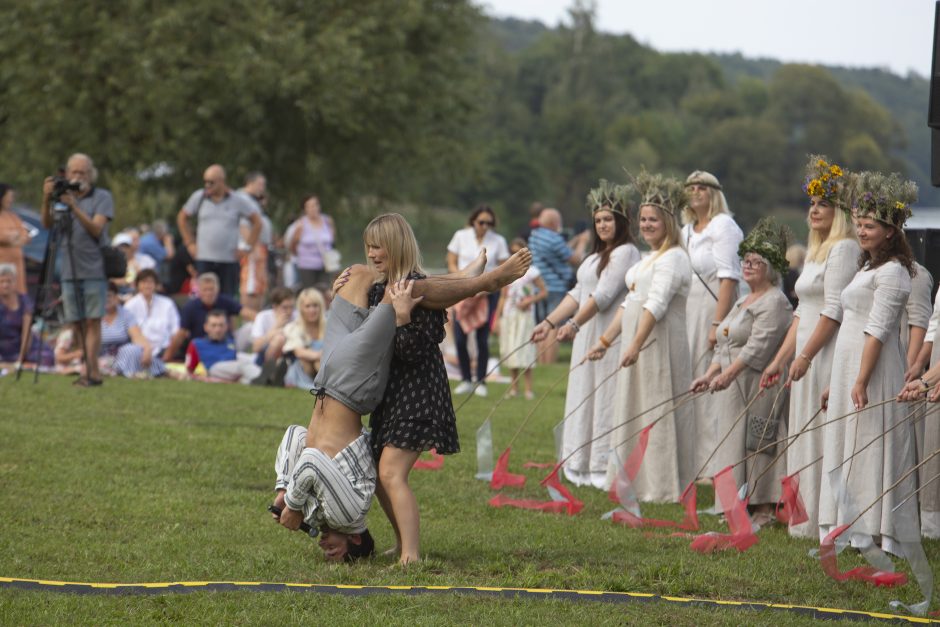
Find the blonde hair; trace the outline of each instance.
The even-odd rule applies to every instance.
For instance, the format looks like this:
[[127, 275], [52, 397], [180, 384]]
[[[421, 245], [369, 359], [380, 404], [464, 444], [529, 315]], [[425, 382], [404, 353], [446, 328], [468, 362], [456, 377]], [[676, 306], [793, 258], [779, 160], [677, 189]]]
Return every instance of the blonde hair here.
[[[707, 216], [709, 220], [719, 214], [731, 214], [720, 184], [717, 178], [709, 172], [696, 170], [687, 177], [685, 184], [685, 188], [695, 184], [706, 185], [709, 189], [709, 211]], [[682, 208], [681, 217], [682, 224], [694, 224], [698, 219], [693, 209], [687, 204]]]
[[[833, 207], [833, 219], [828, 236], [823, 240], [817, 231], [810, 228], [808, 238], [808, 248], [805, 261], [824, 264], [832, 247], [838, 242], [845, 239], [856, 239], [855, 228], [847, 213], [837, 207]], [[809, 223], [809, 217], [807, 213], [807, 223]]]
[[665, 236], [660, 246], [655, 252], [655, 257], [676, 246], [681, 246], [681, 229], [673, 213], [669, 212], [659, 205], [646, 203], [640, 206], [638, 213], [638, 223], [639, 221], [639, 215], [642, 211], [644, 207], [654, 208], [665, 227]]
[[[394, 213], [380, 215], [373, 219], [364, 230], [363, 236], [367, 257], [369, 244], [383, 248], [387, 254], [386, 273], [379, 273], [381, 282], [394, 282], [406, 277], [413, 272], [424, 274], [420, 251], [412, 229], [406, 220], [400, 214]], [[373, 271], [377, 271], [370, 260], [368, 264]]]
[[317, 323], [318, 325], [317, 338], [310, 339], [323, 339], [325, 335], [326, 325], [326, 305], [324, 296], [317, 288], [309, 287], [304, 289], [298, 294], [296, 299], [297, 321], [300, 325], [302, 329], [306, 329], [305, 321], [303, 320], [301, 310], [304, 304], [312, 301], [319, 305], [320, 309], [320, 314]]

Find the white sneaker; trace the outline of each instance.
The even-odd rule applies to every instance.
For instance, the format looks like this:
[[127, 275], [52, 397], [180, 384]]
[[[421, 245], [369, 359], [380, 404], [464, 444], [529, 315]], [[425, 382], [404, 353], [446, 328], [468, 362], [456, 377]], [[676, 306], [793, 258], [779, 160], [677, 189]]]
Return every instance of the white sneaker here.
[[481, 383], [476, 388], [474, 391], [474, 394], [481, 397], [487, 397], [487, 390], [486, 385]]
[[468, 394], [473, 388], [473, 384], [469, 381], [461, 381], [456, 387], [454, 393], [457, 394]]

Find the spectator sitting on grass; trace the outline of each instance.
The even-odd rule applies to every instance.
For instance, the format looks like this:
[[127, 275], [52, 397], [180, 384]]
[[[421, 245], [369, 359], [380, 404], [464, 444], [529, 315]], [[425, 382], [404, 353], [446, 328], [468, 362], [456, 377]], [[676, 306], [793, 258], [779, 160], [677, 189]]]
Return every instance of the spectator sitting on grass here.
[[239, 315], [246, 320], [254, 320], [256, 312], [250, 308], [242, 306], [239, 302], [220, 293], [218, 276], [210, 272], [201, 274], [197, 279], [198, 291], [198, 297], [187, 302], [182, 308], [180, 314], [180, 328], [174, 335], [163, 356], [164, 361], [172, 361], [184, 346], [187, 340], [205, 336], [205, 323], [209, 312], [217, 309], [223, 311], [227, 317], [227, 328], [230, 324], [229, 317]]
[[251, 355], [246, 353], [237, 353], [234, 340], [229, 334], [227, 315], [224, 310], [213, 310], [208, 313], [205, 323], [205, 335], [190, 342], [186, 355], [186, 369], [192, 375], [201, 362], [208, 375], [213, 378], [247, 384], [260, 374], [261, 369], [255, 364]]

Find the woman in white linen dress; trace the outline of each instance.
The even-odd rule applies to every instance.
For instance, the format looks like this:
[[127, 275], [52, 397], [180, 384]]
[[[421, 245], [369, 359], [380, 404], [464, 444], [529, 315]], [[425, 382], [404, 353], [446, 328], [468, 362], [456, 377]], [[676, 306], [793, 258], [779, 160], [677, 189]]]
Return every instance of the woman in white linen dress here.
[[[708, 172], [696, 171], [688, 176], [685, 185], [688, 205], [682, 209], [682, 243], [688, 251], [693, 272], [686, 312], [687, 332], [690, 344], [693, 379], [702, 376], [710, 366], [716, 341], [716, 329], [731, 309], [738, 296], [738, 286], [741, 276], [738, 248], [743, 238], [743, 233], [732, 217], [718, 179]], [[717, 423], [713, 418], [720, 410], [713, 395], [702, 395], [694, 400], [695, 412], [700, 421], [696, 451], [697, 466], [701, 466], [714, 449], [721, 435]], [[712, 461], [706, 471], [709, 476], [720, 470]]]
[[[577, 270], [577, 283], [558, 306], [536, 328], [532, 336], [535, 343], [541, 341], [559, 320], [569, 319], [558, 331], [559, 342], [573, 338], [571, 366], [576, 366], [614, 318], [627, 291], [624, 279], [628, 269], [639, 261], [641, 255], [633, 242], [628, 186], [610, 184], [604, 180], [588, 196], [588, 208], [592, 211], [594, 226], [593, 250]], [[588, 361], [570, 372], [567, 385], [562, 442], [562, 456], [566, 457], [584, 444], [611, 427], [612, 409], [617, 397], [616, 378], [612, 377], [591, 394], [601, 381], [617, 368], [617, 356], [615, 352], [598, 361]], [[605, 485], [610, 447], [610, 436], [600, 438], [574, 453], [564, 466], [565, 477], [575, 485], [591, 485], [600, 489]]]
[[[761, 392], [760, 382], [763, 369], [774, 356], [787, 333], [791, 318], [792, 307], [780, 287], [781, 275], [789, 268], [785, 257], [788, 231], [776, 225], [772, 218], [761, 220], [742, 243], [739, 252], [742, 259], [743, 277], [749, 288], [749, 294], [740, 298], [718, 328], [714, 359], [705, 375], [692, 382], [692, 390], [698, 392], [711, 390], [721, 410], [716, 418], [722, 443], [715, 452], [716, 465], [721, 469], [734, 464], [762, 445], [787, 436], [788, 393], [766, 393], [752, 402]], [[733, 473], [737, 485], [749, 484], [749, 508], [755, 513], [754, 522], [762, 526], [773, 521], [774, 506], [780, 497], [780, 480], [785, 474], [785, 459], [774, 460], [778, 450], [770, 449], [735, 467]], [[748, 434], [756, 431], [760, 441], [748, 446]], [[750, 424], [754, 416], [769, 419], [765, 425]], [[758, 475], [763, 476], [755, 486]]]
[[[773, 361], [765, 370], [761, 385], [770, 386], [781, 383], [789, 363], [790, 402], [788, 431], [792, 436], [804, 429], [811, 419], [813, 427], [826, 422], [827, 411], [820, 409], [823, 392], [828, 388], [832, 369], [835, 342], [843, 317], [841, 294], [857, 272], [860, 250], [849, 212], [850, 208], [843, 170], [823, 157], [814, 155], [809, 159], [804, 187], [810, 202], [807, 218], [809, 232], [807, 260], [795, 286], [799, 301], [788, 335]], [[786, 455], [788, 475], [799, 471], [799, 489], [808, 517], [807, 522], [790, 526], [789, 533], [795, 537], [816, 538], [818, 533], [819, 494], [823, 468], [820, 462], [812, 463], [823, 454], [823, 429], [806, 431], [790, 442]], [[845, 428], [839, 422], [831, 428]]]
[[[590, 352], [592, 360], [602, 358], [616, 337], [623, 334], [620, 362], [623, 367], [618, 377], [618, 393], [612, 428], [621, 427], [612, 433], [613, 453], [610, 458], [606, 486], [610, 485], [637, 440], [634, 436], [668, 410], [668, 402], [659, 410], [651, 412], [627, 425], [627, 421], [653, 406], [686, 392], [691, 384], [690, 360], [685, 316], [691, 273], [688, 255], [679, 243], [679, 228], [674, 215], [681, 203], [682, 187], [680, 182], [641, 172], [634, 184], [640, 196], [639, 225], [641, 235], [652, 250], [626, 273], [626, 281], [630, 290], [616, 317], [600, 337]], [[694, 454], [696, 438], [695, 414], [691, 403], [687, 403], [662, 419], [651, 429], [645, 459], [633, 484], [637, 498], [644, 502], [676, 502], [696, 471]]]
[[[893, 175], [865, 172], [859, 175], [856, 202], [856, 230], [863, 252], [861, 269], [842, 293], [843, 321], [835, 348], [839, 364], [834, 364], [829, 391], [829, 416], [841, 416], [896, 395], [903, 385], [905, 358], [900, 346], [900, 321], [911, 290], [914, 259], [901, 227], [910, 213], [908, 205], [916, 199], [916, 186]], [[825, 428], [823, 470], [819, 520], [821, 533], [831, 531], [834, 526], [849, 523], [860, 509], [875, 503], [854, 527], [857, 533], [881, 537], [882, 549], [900, 556], [905, 555], [898, 542], [920, 541], [919, 516], [916, 500], [911, 498], [894, 513], [893, 507], [917, 488], [917, 477], [913, 473], [876, 503], [876, 499], [916, 464], [914, 424], [906, 418], [909, 409], [905, 405], [893, 402], [853, 414], [844, 420], [844, 439], [837, 430]], [[851, 509], [836, 501], [837, 486], [831, 485], [831, 471], [856, 453], [840, 470]]]

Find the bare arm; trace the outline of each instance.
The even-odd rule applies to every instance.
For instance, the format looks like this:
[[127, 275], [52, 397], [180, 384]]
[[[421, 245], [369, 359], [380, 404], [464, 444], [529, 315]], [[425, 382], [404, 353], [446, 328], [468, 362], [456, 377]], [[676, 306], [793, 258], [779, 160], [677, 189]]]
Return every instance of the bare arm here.
[[772, 362], [767, 366], [762, 374], [760, 382], [760, 388], [769, 387], [778, 383], [783, 372], [784, 366], [792, 360], [795, 352], [797, 332], [800, 320], [798, 316], [794, 315], [793, 319], [786, 335]]
[[447, 268], [449, 273], [456, 273], [459, 271], [457, 262], [458, 258], [456, 254], [452, 252], [448, 251], [446, 257]]
[[868, 405], [867, 389], [871, 376], [879, 359], [882, 348], [882, 342], [873, 336], [866, 334], [859, 373], [855, 383], [851, 391], [851, 396], [854, 404], [857, 409], [862, 409]]
[[800, 355], [795, 358], [790, 370], [789, 381], [797, 381], [801, 379], [809, 368], [813, 358], [830, 340], [838, 331], [840, 325], [835, 321], [823, 315], [821, 315], [813, 332], [809, 339], [804, 346]]
[[177, 215], [177, 224], [184, 246], [187, 250], [193, 259], [197, 258], [197, 251], [195, 238], [189, 224], [189, 217], [184, 208], [181, 208]]
[[652, 332], [656, 324], [656, 320], [652, 313], [646, 309], [642, 310], [635, 334], [630, 344], [624, 352], [621, 361], [621, 367], [627, 367], [633, 365], [637, 361], [640, 350]]
[[545, 319], [536, 326], [531, 337], [532, 341], [539, 342], [546, 338], [552, 331], [557, 329], [558, 325], [558, 321], [566, 319], [575, 313], [578, 308], [578, 303], [570, 294], [566, 294], [561, 303], [551, 312], [547, 314]]
[[908, 374], [915, 370], [919, 360], [922, 349], [925, 344], [925, 340], [927, 329], [919, 326], [909, 326], [909, 344], [906, 362], [908, 370]]
[[[734, 304], [737, 285], [737, 280], [728, 278], [722, 278], [719, 282], [719, 287], [715, 315], [713, 321], [720, 322], [724, 320]], [[713, 349], [717, 341], [717, 325], [712, 324], [709, 333], [709, 343]]]
[[246, 239], [246, 244], [252, 248], [258, 241], [262, 228], [262, 221], [259, 213], [253, 213], [248, 216], [251, 224], [249, 235]]

